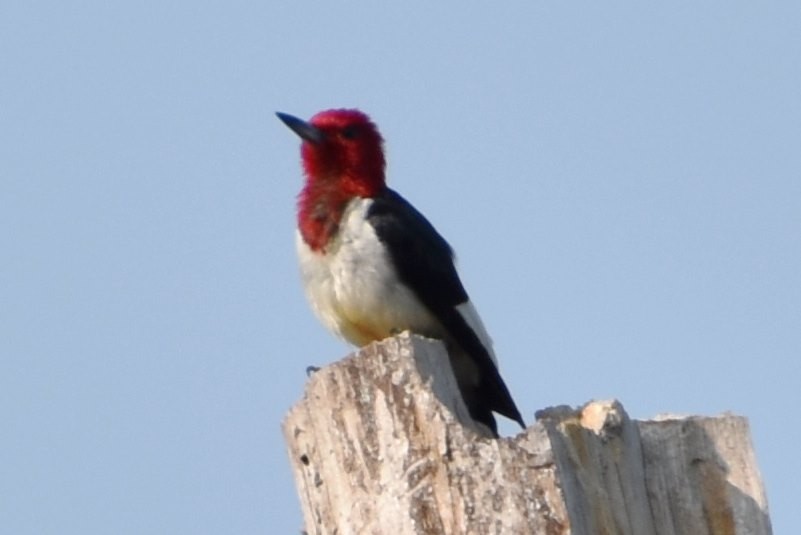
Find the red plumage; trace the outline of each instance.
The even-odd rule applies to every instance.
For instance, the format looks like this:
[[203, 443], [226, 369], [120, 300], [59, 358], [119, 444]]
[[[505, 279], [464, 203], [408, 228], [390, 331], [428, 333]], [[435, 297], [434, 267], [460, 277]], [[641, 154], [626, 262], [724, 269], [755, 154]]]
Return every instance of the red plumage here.
[[383, 140], [375, 125], [366, 114], [354, 109], [334, 109], [319, 112], [308, 122], [324, 135], [316, 144], [305, 140], [301, 148], [302, 164], [307, 181], [299, 196], [298, 207], [298, 224], [304, 240], [314, 250], [322, 249], [336, 231], [347, 202], [354, 197], [373, 197], [385, 188], [385, 161], [383, 151]]

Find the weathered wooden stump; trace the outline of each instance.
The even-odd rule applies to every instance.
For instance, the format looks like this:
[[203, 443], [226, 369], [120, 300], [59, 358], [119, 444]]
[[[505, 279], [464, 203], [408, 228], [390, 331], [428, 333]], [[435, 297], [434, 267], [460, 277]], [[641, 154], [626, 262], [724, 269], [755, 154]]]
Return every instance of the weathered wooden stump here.
[[771, 533], [766, 499], [749, 436], [747, 419], [732, 415], [713, 417], [666, 417], [650, 421], [631, 421], [618, 401], [592, 402], [577, 410], [562, 406], [538, 412], [537, 422], [514, 438], [491, 439], [473, 424], [460, 397], [442, 343], [406, 333], [369, 346], [343, 360], [316, 372], [309, 380], [303, 400], [290, 410], [283, 427], [309, 534], [500, 534], [765, 535]]

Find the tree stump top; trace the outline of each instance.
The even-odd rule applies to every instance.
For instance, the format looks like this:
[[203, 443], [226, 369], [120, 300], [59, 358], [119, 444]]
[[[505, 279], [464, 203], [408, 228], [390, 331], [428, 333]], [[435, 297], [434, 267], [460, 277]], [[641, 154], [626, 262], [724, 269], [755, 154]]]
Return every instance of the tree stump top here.
[[472, 422], [460, 396], [442, 343], [406, 333], [368, 347], [311, 375], [302, 400], [289, 411], [283, 427], [309, 534], [417, 534], [494, 533], [691, 535], [764, 535], [771, 532], [766, 500], [751, 444], [746, 418], [735, 416], [674, 418], [640, 422], [632, 421], [618, 401], [592, 402], [578, 409], [562, 406], [537, 412], [537, 421], [515, 437], [492, 439]]

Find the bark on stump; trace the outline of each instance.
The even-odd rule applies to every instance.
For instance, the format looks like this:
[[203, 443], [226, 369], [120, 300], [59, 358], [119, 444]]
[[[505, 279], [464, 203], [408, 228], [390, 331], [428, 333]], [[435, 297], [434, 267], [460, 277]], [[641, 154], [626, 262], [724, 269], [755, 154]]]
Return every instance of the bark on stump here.
[[649, 421], [631, 421], [618, 401], [591, 402], [579, 409], [556, 407], [537, 412], [537, 422], [514, 438], [488, 439], [471, 421], [460, 396], [441, 343], [405, 333], [370, 346], [311, 375], [303, 399], [291, 409], [283, 424], [308, 534], [499, 534], [766, 535], [771, 533], [766, 500], [745, 418], [728, 414], [717, 417], [666, 417]]

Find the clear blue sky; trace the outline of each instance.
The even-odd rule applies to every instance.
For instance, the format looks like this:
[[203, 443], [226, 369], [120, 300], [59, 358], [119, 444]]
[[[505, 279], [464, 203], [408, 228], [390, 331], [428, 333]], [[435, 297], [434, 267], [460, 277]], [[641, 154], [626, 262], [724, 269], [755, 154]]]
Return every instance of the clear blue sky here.
[[635, 418], [670, 412], [714, 415], [726, 410], [749, 416], [777, 533], [800, 533], [801, 437], [795, 412], [801, 399], [801, 16], [797, 2], [611, 3], [511, 2], [476, 8], [461, 3], [147, 2], [9, 2], [0, 12], [0, 531], [17, 534], [295, 533], [302, 521], [280, 431], [281, 418], [302, 393], [305, 366], [333, 361], [350, 350], [316, 323], [303, 298], [294, 257], [294, 202], [301, 184], [297, 140], [272, 114], [276, 109], [305, 117], [329, 107], [360, 107], [374, 117], [387, 140], [391, 183], [430, 217], [458, 251], [463, 279], [495, 340], [504, 375], [528, 420], [540, 407], [617, 396]]

